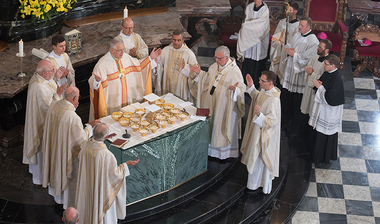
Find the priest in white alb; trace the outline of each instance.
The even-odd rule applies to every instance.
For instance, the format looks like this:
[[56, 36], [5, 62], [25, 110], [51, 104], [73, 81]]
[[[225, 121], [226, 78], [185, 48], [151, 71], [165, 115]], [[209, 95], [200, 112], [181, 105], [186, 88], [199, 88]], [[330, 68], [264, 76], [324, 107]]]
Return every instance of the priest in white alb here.
[[68, 87], [65, 91], [65, 99], [52, 103], [47, 113], [45, 123], [45, 131], [43, 137], [42, 147], [43, 157], [43, 187], [49, 187], [49, 194], [53, 196], [57, 204], [63, 204], [64, 210], [68, 207], [74, 206], [75, 200], [76, 181], [78, 161], [77, 156], [80, 150], [80, 146], [92, 135], [92, 126], [100, 122], [98, 120], [92, 121], [84, 128], [81, 120], [75, 111], [79, 104], [79, 89], [75, 87]]
[[147, 58], [149, 56], [148, 51], [148, 47], [143, 40], [140, 35], [134, 32], [133, 33], [134, 28], [134, 24], [133, 20], [129, 17], [127, 17], [122, 20], [121, 25], [121, 33], [116, 37], [124, 41], [125, 53], [129, 54], [131, 56], [140, 60], [143, 59]]
[[110, 223], [114, 224], [118, 223], [118, 219], [124, 219], [126, 215], [126, 178], [130, 173], [127, 165], [136, 165], [140, 160], [130, 161], [117, 165], [117, 161], [114, 155], [109, 151], [107, 147], [103, 142], [109, 133], [109, 129], [107, 125], [103, 123], [99, 123], [94, 128], [94, 137], [83, 144], [78, 157], [79, 163], [77, 189], [77, 196], [75, 201], [75, 205], [80, 215], [79, 224], [85, 224], [89, 223], [104, 224]]
[[[29, 171], [33, 177], [33, 184], [42, 185], [43, 179], [42, 165], [43, 161], [43, 155], [41, 151], [41, 141], [43, 136], [44, 130], [45, 117], [49, 107], [52, 102], [60, 100], [65, 88], [68, 86], [65, 84], [60, 87], [57, 86], [53, 79], [54, 75], [54, 69], [52, 63], [46, 60], [41, 60], [38, 64], [36, 71], [29, 82], [28, 89], [26, 111], [24, 135], [23, 156], [23, 164], [29, 164]], [[58, 75], [63, 74], [59, 70]]]
[[240, 136], [240, 121], [245, 112], [244, 99], [245, 86], [241, 72], [233, 58], [230, 58], [230, 50], [225, 46], [219, 46], [215, 52], [215, 63], [210, 66], [208, 72], [201, 71], [199, 66], [190, 66], [190, 70], [200, 75], [197, 78], [198, 85], [197, 92], [197, 107], [210, 109], [210, 116], [211, 138], [208, 150], [208, 156], [215, 157], [220, 159], [235, 158], [239, 156], [238, 148], [238, 140]]
[[242, 156], [241, 162], [247, 166], [248, 174], [247, 188], [251, 190], [255, 190], [261, 187], [264, 194], [270, 194], [272, 187], [272, 180], [279, 175], [280, 140], [281, 124], [281, 115], [280, 90], [274, 86], [277, 77], [275, 73], [271, 71], [263, 71], [259, 81], [261, 90], [257, 90], [250, 76], [246, 75], [248, 88], [247, 91], [250, 95], [252, 99], [241, 148]]
[[156, 65], [153, 60], [159, 56], [161, 52], [160, 48], [157, 50], [153, 49], [150, 56], [140, 61], [124, 53], [124, 44], [122, 40], [118, 38], [113, 38], [110, 43], [110, 51], [103, 56], [94, 67], [93, 74], [88, 80], [90, 88], [90, 97], [91, 101], [89, 119], [90, 120], [101, 118], [107, 116], [113, 112], [118, 111], [123, 107], [142, 100], [144, 95], [152, 93], [152, 84], [151, 61], [154, 67]]
[[[184, 42], [183, 33], [181, 30], [174, 30], [172, 37], [172, 44], [163, 48], [162, 53], [157, 59], [157, 73], [155, 83], [155, 92], [157, 95], [161, 95], [169, 93], [172, 93], [178, 96], [187, 101], [195, 102], [196, 97], [190, 93], [190, 89], [194, 86], [194, 78], [197, 76], [189, 70], [189, 65], [197, 65], [196, 55], [187, 46]], [[182, 63], [185, 63], [185, 67], [182, 67]]]
[[[280, 67], [280, 61], [286, 57], [285, 48], [284, 49], [285, 44], [289, 42], [293, 38], [294, 34], [298, 32], [299, 21], [296, 16], [299, 6], [297, 2], [290, 2], [286, 10], [286, 18], [280, 20], [273, 35], [271, 40], [270, 57], [271, 64], [270, 66], [270, 70], [277, 74], [280, 80], [282, 79], [282, 72], [285, 66]], [[285, 40], [286, 37], [286, 42]]]
[[56, 75], [54, 79], [57, 83], [60, 86], [64, 84], [68, 84], [70, 86], [75, 86], [75, 72], [72, 65], [71, 61], [69, 57], [65, 52], [66, 46], [66, 42], [63, 36], [61, 35], [56, 35], [52, 37], [52, 42], [53, 50], [49, 53], [45, 59], [51, 61], [56, 72], [58, 71], [58, 69], [62, 70], [63, 74], [62, 74], [59, 79]]

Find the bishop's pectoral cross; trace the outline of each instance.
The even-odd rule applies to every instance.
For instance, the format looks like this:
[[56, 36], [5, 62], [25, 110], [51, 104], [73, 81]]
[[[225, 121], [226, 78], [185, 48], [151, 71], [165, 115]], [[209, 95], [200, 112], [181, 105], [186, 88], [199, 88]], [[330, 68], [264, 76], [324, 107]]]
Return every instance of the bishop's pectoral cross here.
[[120, 60], [121, 59], [116, 59], [117, 65], [118, 66], [119, 78], [121, 79], [126, 75], [126, 71], [124, 67], [121, 65]]

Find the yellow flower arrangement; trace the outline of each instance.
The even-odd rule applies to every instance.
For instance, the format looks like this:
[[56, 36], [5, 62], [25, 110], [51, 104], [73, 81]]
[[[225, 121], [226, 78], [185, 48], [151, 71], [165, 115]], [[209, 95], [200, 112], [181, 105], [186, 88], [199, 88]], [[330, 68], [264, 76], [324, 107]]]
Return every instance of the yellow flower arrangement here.
[[21, 4], [20, 7], [21, 17], [24, 18], [27, 16], [31, 16], [33, 21], [35, 22], [39, 20], [45, 20], [45, 22], [48, 18], [50, 20], [52, 15], [54, 15], [58, 14], [62, 12], [66, 12], [70, 9], [72, 9], [72, 4], [76, 2], [76, 0], [19, 0]]

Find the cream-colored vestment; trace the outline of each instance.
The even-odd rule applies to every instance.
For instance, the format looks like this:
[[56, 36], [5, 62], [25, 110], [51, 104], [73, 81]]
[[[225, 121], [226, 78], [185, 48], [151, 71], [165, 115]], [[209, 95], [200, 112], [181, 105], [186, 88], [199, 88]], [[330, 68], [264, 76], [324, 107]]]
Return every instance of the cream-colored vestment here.
[[158, 95], [162, 95], [168, 93], [172, 93], [180, 97], [185, 100], [188, 100], [195, 103], [196, 96], [190, 94], [190, 90], [196, 82], [194, 82], [195, 74], [192, 72], [186, 73], [181, 67], [182, 59], [184, 59], [185, 63], [189, 65], [198, 65], [195, 55], [185, 44], [179, 49], [175, 49], [172, 44], [171, 44], [163, 49], [161, 55], [157, 59], [157, 73], [155, 85], [155, 93]]
[[[43, 187], [47, 187], [50, 183], [50, 187], [54, 189], [55, 195], [52, 196], [60, 196], [63, 194], [68, 194], [65, 196], [69, 200], [63, 200], [64, 208], [74, 206], [77, 169], [77, 156], [80, 150], [80, 146], [92, 135], [92, 128], [89, 124], [84, 130], [80, 117], [76, 114], [74, 105], [66, 100], [64, 99], [52, 104], [48, 110], [45, 122], [45, 131], [43, 137], [42, 149], [43, 155]], [[62, 204], [61, 199], [56, 199], [56, 202]]]
[[[80, 215], [79, 223], [96, 223], [103, 224], [106, 218], [108, 223], [113, 223], [108, 221], [109, 220], [124, 219], [126, 215], [126, 184], [125, 177], [129, 175], [129, 171], [128, 166], [124, 163], [118, 166], [115, 156], [109, 151], [104, 143], [91, 139], [84, 143], [78, 157], [79, 161], [78, 177], [77, 188], [76, 207]], [[116, 207], [116, 217], [113, 215], [108, 213], [111, 207]]]
[[[209, 155], [223, 159], [230, 157], [238, 157], [238, 145], [231, 145], [231, 142], [236, 142], [239, 137], [239, 131], [240, 127], [239, 123], [245, 112], [244, 93], [246, 87], [240, 70], [236, 64], [235, 59], [230, 59], [223, 69], [215, 63], [211, 65], [208, 72], [200, 71], [198, 83], [198, 93], [197, 106], [203, 108], [209, 108], [211, 116], [211, 137], [209, 149]], [[239, 83], [235, 91], [229, 90], [229, 86], [237, 83]], [[216, 87], [212, 96], [209, 94], [213, 86]]]
[[33, 183], [41, 185], [42, 183], [42, 160], [37, 160], [38, 158], [42, 159], [41, 145], [41, 138], [43, 137], [45, 117], [50, 105], [53, 101], [58, 101], [60, 98], [57, 93], [57, 86], [53, 79], [48, 81], [43, 78], [36, 73], [35, 73], [29, 81], [28, 89], [25, 124], [24, 135], [23, 158], [23, 164], [30, 164], [29, 170], [33, 175]]
[[130, 49], [134, 48], [135, 46], [137, 56], [136, 58], [140, 60], [143, 59], [147, 58], [149, 56], [148, 47], [139, 34], [133, 32], [129, 37], [121, 32], [120, 33], [117, 37], [123, 40], [125, 48], [125, 53], [129, 54]]
[[[255, 166], [259, 158], [263, 162], [264, 168], [268, 168], [267, 177], [258, 177], [260, 181], [257, 182], [266, 182], [279, 176], [280, 136], [281, 113], [280, 96], [280, 90], [275, 87], [268, 91], [263, 90], [259, 91], [253, 87], [253, 91], [250, 93], [252, 100], [246, 126], [241, 148], [242, 156], [241, 162], [246, 165], [249, 174], [253, 174], [263, 168], [259, 168]], [[259, 105], [261, 109], [261, 113], [258, 117], [254, 112], [254, 105]], [[264, 193], [270, 193], [269, 192], [263, 189]], [[261, 180], [265, 178], [269, 180]]]

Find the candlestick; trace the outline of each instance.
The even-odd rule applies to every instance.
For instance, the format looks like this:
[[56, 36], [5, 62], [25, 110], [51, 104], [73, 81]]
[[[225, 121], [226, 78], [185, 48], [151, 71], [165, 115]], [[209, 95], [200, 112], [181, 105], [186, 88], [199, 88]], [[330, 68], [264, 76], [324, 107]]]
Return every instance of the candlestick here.
[[22, 38], [19, 42], [19, 54], [21, 55], [25, 54], [23, 52], [23, 43]]
[[127, 5], [124, 10], [124, 18], [127, 18], [128, 16], [128, 12]]
[[23, 72], [23, 56], [24, 58], [26, 54], [22, 53], [24, 54], [17, 53], [16, 56], [20, 58], [20, 70], [21, 70], [19, 74], [18, 72], [18, 77], [25, 77], [26, 75], [27, 74]]

